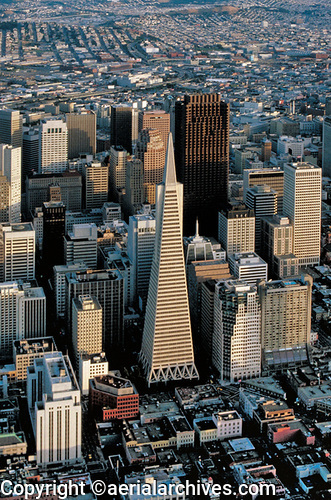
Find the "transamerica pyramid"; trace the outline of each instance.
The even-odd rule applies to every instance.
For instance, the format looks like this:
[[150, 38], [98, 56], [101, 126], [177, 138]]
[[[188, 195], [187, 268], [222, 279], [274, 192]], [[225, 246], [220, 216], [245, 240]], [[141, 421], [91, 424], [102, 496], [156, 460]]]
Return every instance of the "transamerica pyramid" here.
[[163, 382], [185, 379], [195, 379], [199, 377], [194, 361], [192, 337], [183, 248], [182, 229], [183, 185], [177, 182], [174, 157], [172, 134], [169, 135], [163, 181], [156, 187], [156, 226], [155, 245], [151, 271], [140, 359], [144, 369], [148, 383]]

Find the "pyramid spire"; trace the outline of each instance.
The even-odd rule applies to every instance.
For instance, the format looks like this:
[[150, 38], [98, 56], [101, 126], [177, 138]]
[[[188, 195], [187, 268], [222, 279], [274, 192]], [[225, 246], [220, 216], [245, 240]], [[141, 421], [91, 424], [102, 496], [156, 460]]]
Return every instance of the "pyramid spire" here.
[[174, 153], [172, 133], [169, 133], [168, 139], [166, 156], [165, 163], [164, 173], [163, 177], [163, 181], [165, 185], [175, 184], [177, 182], [175, 164]]
[[182, 219], [183, 185], [177, 182], [174, 158], [172, 135], [169, 135], [163, 182], [157, 186], [156, 197], [156, 227], [155, 244], [146, 310], [144, 329], [140, 357], [146, 376], [149, 385], [154, 382], [163, 382], [186, 379], [198, 379], [199, 375], [195, 366], [185, 269], [182, 235]]

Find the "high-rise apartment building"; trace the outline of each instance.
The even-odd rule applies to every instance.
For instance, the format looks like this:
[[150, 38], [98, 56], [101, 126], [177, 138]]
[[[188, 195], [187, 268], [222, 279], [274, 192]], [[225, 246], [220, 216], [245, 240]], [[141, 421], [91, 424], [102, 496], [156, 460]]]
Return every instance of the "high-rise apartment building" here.
[[90, 269], [97, 269], [97, 228], [95, 224], [73, 224], [73, 230], [67, 233], [64, 238], [64, 259], [66, 265], [72, 264], [76, 262], [82, 262]]
[[128, 243], [127, 248], [128, 254], [133, 264], [134, 269], [133, 274], [134, 283], [133, 287], [136, 292], [135, 301], [140, 297], [144, 304], [146, 303], [148, 292], [155, 241], [155, 216], [148, 214], [144, 215], [134, 215], [129, 218]]
[[293, 238], [293, 253], [299, 260], [299, 266], [305, 266], [319, 264], [320, 260], [321, 218], [321, 191], [322, 169], [314, 165], [307, 163], [293, 163], [285, 165], [284, 172], [284, 215], [288, 216], [294, 227]]
[[331, 116], [326, 116], [323, 121], [323, 136], [322, 159], [322, 167], [324, 176], [331, 177]]
[[233, 382], [260, 376], [261, 370], [261, 312], [257, 292], [255, 288], [240, 280], [234, 280], [220, 282], [216, 285], [214, 315], [213, 349], [212, 353], [214, 365], [219, 372], [222, 380]]
[[72, 340], [77, 369], [79, 366], [79, 358], [84, 355], [89, 355], [102, 352], [102, 308], [96, 297], [92, 297], [89, 295], [75, 297], [72, 302]]
[[68, 161], [68, 137], [67, 124], [61, 120], [56, 119], [54, 120], [43, 120], [40, 125], [39, 132], [39, 173], [61, 173], [67, 169]]
[[102, 308], [103, 314], [103, 351], [110, 355], [113, 355], [114, 348], [121, 349], [124, 344], [124, 281], [120, 272], [116, 269], [108, 269], [94, 271], [90, 270], [73, 272], [66, 275], [66, 281], [67, 293], [66, 291], [67, 302], [66, 311], [68, 316], [69, 324], [71, 323], [72, 307], [72, 299], [84, 295], [89, 295], [97, 298]]
[[20, 280], [33, 280], [35, 277], [35, 231], [31, 222], [27, 223], [7, 224], [0, 225], [0, 280], [4, 282]]
[[65, 206], [62, 201], [60, 202], [49, 202], [43, 203], [43, 261], [45, 268], [51, 271], [54, 265], [62, 264], [64, 260], [63, 247], [64, 249], [65, 219]]
[[243, 173], [243, 201], [246, 202], [246, 194], [248, 189], [254, 186], [267, 185], [277, 193], [277, 207], [278, 213], [283, 213], [283, 204], [284, 182], [284, 171], [279, 168], [264, 168], [262, 169], [245, 169]]
[[126, 167], [128, 152], [121, 146], [112, 146], [110, 150], [109, 165], [109, 177], [110, 189], [112, 193], [116, 200], [118, 201], [119, 193], [126, 185]]
[[36, 444], [37, 463], [42, 466], [53, 464], [69, 465], [81, 461], [81, 453], [82, 419], [81, 394], [75, 375], [68, 357], [59, 352], [45, 354], [42, 358], [35, 359], [33, 365], [28, 367], [27, 382], [27, 398], [29, 411]]
[[7, 144], [0, 144], [0, 162], [1, 194], [5, 196], [0, 199], [0, 222], [6, 222], [15, 223], [21, 221], [21, 148], [12, 146]]
[[109, 170], [109, 166], [95, 161], [90, 162], [92, 163], [88, 163], [83, 166], [83, 175], [85, 198], [85, 208], [88, 209], [98, 208], [102, 208], [103, 204], [108, 201], [108, 192]]
[[186, 279], [182, 237], [182, 207], [183, 185], [177, 182], [175, 167], [172, 137], [171, 133], [169, 136], [163, 182], [157, 186], [155, 247], [152, 264], [143, 335], [140, 357], [145, 373], [148, 384], [156, 382], [198, 378], [198, 374], [195, 366], [193, 348]]
[[222, 210], [218, 214], [218, 239], [226, 251], [228, 256], [238, 252], [254, 252], [255, 248], [255, 218], [254, 211], [245, 207], [244, 205], [229, 205], [228, 208]]
[[110, 138], [112, 146], [121, 146], [127, 151], [131, 154], [132, 152], [132, 107], [128, 105], [120, 105], [113, 105], [111, 108], [111, 131]]
[[138, 123], [138, 131], [140, 132], [144, 129], [154, 129], [158, 130], [161, 134], [161, 138], [163, 142], [165, 150], [168, 140], [168, 136], [170, 132], [170, 114], [162, 110], [147, 110], [139, 112]]
[[311, 321], [312, 285], [314, 280], [308, 275], [304, 275], [299, 279], [295, 279], [279, 281], [261, 281], [258, 285], [258, 291], [261, 307], [261, 342], [267, 364], [272, 360], [271, 366], [275, 365], [275, 359], [279, 358], [278, 364], [289, 363], [291, 356], [294, 363], [295, 359], [292, 348], [305, 347], [310, 342]]
[[3, 109], [0, 112], [0, 143], [11, 145], [15, 148], [20, 147], [22, 148], [22, 128], [23, 118], [19, 110]]
[[66, 171], [58, 174], [31, 174], [26, 179], [26, 197], [27, 213], [29, 213], [37, 207], [41, 207], [44, 202], [51, 201], [49, 198], [50, 192], [50, 186], [59, 186], [61, 193], [61, 200], [69, 211], [80, 211], [82, 207], [82, 175], [75, 171]]
[[145, 193], [145, 201], [151, 204], [155, 204], [155, 193], [156, 185], [162, 181], [165, 161], [166, 146], [163, 142], [161, 132], [156, 129], [143, 129], [140, 133], [136, 148], [136, 156], [143, 162], [144, 174], [144, 178], [143, 178]]
[[66, 121], [68, 132], [68, 158], [70, 159], [77, 158], [82, 153], [86, 153], [95, 155], [96, 151], [96, 116], [94, 112], [89, 110], [85, 110], [78, 113], [72, 113], [66, 114]]
[[255, 186], [247, 190], [246, 197], [246, 206], [254, 211], [255, 217], [255, 251], [260, 254], [261, 248], [265, 245], [261, 238], [261, 218], [264, 216], [271, 216], [277, 213], [277, 193], [268, 186], [264, 185], [262, 186]]
[[227, 204], [229, 159], [229, 136], [230, 106], [222, 100], [220, 94], [199, 94], [195, 95], [186, 95], [182, 101], [177, 101], [175, 110], [176, 126], [175, 144], [176, 148], [176, 165], [178, 180], [184, 184], [184, 235], [194, 234], [195, 217], [199, 217], [202, 233], [213, 236], [217, 233], [217, 211], [220, 206]]

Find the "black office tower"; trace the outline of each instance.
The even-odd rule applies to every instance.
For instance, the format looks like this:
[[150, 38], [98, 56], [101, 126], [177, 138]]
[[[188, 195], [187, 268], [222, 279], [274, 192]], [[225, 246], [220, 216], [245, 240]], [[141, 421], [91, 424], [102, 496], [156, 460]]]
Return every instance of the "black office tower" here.
[[46, 276], [52, 274], [54, 265], [59, 265], [64, 263], [64, 245], [65, 223], [65, 204], [61, 201], [55, 202], [54, 200], [49, 202], [44, 202], [43, 205], [43, 266]]
[[132, 107], [127, 105], [115, 105], [111, 107], [111, 135], [110, 139], [111, 145], [117, 146], [121, 146], [127, 151], [131, 154], [132, 152]]
[[217, 212], [219, 208], [227, 203], [229, 164], [229, 137], [230, 105], [221, 100], [220, 94], [198, 94], [196, 95], [185, 95], [183, 100], [176, 102], [175, 113], [175, 154], [177, 175], [178, 181], [184, 184], [184, 196], [183, 233], [188, 236], [194, 234], [196, 217], [199, 217], [200, 233], [209, 236], [217, 235]]

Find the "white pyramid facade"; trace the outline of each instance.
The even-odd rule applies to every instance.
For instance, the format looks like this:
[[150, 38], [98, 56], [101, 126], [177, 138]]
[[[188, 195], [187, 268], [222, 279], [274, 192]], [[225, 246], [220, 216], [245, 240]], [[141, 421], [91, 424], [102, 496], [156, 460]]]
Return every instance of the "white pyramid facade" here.
[[176, 177], [172, 138], [171, 133], [169, 137], [163, 182], [157, 186], [156, 199], [156, 232], [154, 253], [152, 265], [141, 352], [140, 358], [144, 368], [149, 385], [154, 382], [164, 382], [175, 380], [199, 378], [194, 362], [194, 358], [187, 288], [182, 238], [182, 219], [183, 185], [177, 182]]

